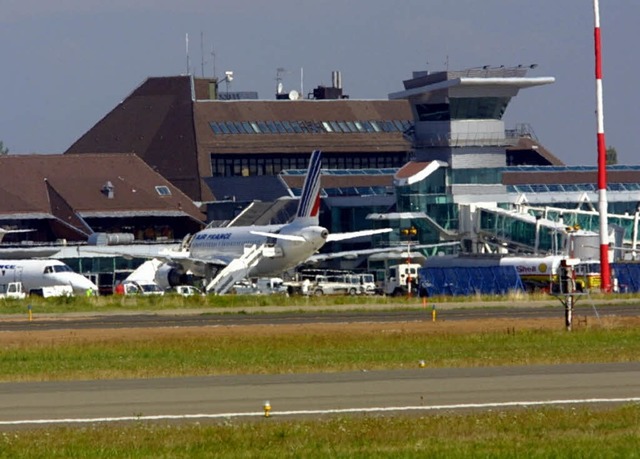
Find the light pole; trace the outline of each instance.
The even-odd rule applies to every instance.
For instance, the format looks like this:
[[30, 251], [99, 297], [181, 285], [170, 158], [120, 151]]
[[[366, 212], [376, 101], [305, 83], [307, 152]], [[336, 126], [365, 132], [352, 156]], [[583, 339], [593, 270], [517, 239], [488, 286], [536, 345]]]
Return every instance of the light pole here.
[[408, 297], [411, 297], [412, 293], [412, 285], [413, 279], [411, 275], [411, 269], [412, 271], [411, 262], [411, 254], [410, 252], [411, 238], [417, 234], [417, 229], [412, 226], [411, 227], [402, 229], [401, 232], [402, 235], [407, 236], [407, 266], [407, 287]]

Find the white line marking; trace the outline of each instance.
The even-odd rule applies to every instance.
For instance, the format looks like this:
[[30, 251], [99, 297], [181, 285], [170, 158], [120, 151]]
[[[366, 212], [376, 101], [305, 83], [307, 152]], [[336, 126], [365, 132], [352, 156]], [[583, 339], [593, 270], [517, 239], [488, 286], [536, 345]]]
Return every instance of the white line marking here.
[[[478, 403], [443, 405], [421, 406], [386, 407], [355, 408], [316, 410], [271, 411], [270, 417], [279, 416], [314, 415], [329, 414], [364, 413], [406, 411], [425, 411], [491, 408], [526, 407], [553, 405], [591, 404], [604, 403], [640, 403], [640, 397], [630, 397], [628, 398], [606, 398], [533, 401], [486, 403]], [[83, 423], [100, 423], [132, 421], [177, 420], [206, 419], [221, 419], [239, 417], [254, 417], [265, 416], [263, 411], [256, 412], [207, 414], [167, 415], [130, 416], [116, 417], [88, 418], [44, 419], [5, 421], [0, 421], [0, 426]]]

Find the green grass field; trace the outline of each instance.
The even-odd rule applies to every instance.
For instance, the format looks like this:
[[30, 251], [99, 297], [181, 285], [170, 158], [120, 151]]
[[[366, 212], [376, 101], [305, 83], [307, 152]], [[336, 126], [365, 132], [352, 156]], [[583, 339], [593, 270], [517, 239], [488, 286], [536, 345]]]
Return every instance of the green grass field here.
[[390, 330], [381, 333], [379, 329], [354, 331], [345, 325], [326, 331], [279, 333], [277, 329], [254, 335], [248, 333], [223, 335], [200, 333], [194, 335], [168, 334], [145, 339], [118, 338], [74, 341], [30, 341], [17, 344], [6, 343], [0, 350], [0, 380], [43, 380], [133, 378], [248, 373], [328, 372], [337, 371], [412, 368], [422, 359], [432, 367], [492, 366], [503, 365], [552, 364], [571, 362], [635, 361], [640, 355], [640, 328], [586, 328], [567, 333], [560, 327], [556, 330], [521, 330], [509, 328], [499, 332], [463, 334], [432, 334], [414, 330]]
[[95, 425], [86, 427], [4, 432], [0, 434], [0, 458], [40, 458], [63, 457], [86, 458], [210, 458], [217, 457], [240, 458], [320, 457], [335, 458], [389, 458], [404, 457], [473, 458], [480, 457], [503, 458], [640, 458], [640, 405], [630, 405], [601, 411], [588, 408], [550, 408], [472, 413], [443, 413], [420, 417], [400, 416], [385, 417], [375, 416], [334, 417], [317, 420], [288, 421], [266, 418], [256, 421], [237, 423], [230, 421], [217, 424], [190, 424], [170, 425], [138, 422], [132, 425]]

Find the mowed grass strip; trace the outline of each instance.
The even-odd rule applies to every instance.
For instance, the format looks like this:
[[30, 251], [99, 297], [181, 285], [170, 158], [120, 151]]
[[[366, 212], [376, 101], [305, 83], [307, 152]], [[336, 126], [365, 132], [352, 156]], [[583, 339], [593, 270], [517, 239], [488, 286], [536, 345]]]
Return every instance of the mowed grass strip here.
[[0, 436], [0, 458], [73, 457], [110, 458], [116, 457], [139, 458], [169, 457], [173, 458], [248, 457], [274, 458], [287, 457], [375, 458], [382, 457], [488, 457], [503, 458], [526, 457], [638, 457], [640, 449], [640, 404], [600, 410], [587, 407], [530, 409], [487, 412], [447, 413], [410, 417], [355, 416], [296, 421], [262, 417], [254, 422], [168, 425], [142, 422], [122, 425], [99, 425], [4, 432]]
[[[151, 296], [137, 295], [127, 296], [113, 295], [97, 297], [89, 297], [81, 296], [54, 298], [29, 297], [22, 300], [0, 300], [0, 314], [17, 315], [26, 315], [30, 305], [34, 315], [50, 313], [106, 313], [135, 312], [146, 313], [156, 311], [179, 310], [210, 310], [215, 313], [248, 308], [284, 307], [293, 311], [310, 307], [316, 308], [342, 306], [347, 306], [353, 309], [362, 309], [374, 305], [381, 307], [414, 309], [422, 307], [422, 299], [417, 297], [359, 296], [331, 296], [313, 297], [270, 295], [214, 295], [183, 297], [175, 294], [168, 294], [161, 296]], [[556, 298], [542, 294], [526, 294], [518, 292], [506, 295], [449, 296], [425, 299], [429, 307], [433, 304], [440, 305], [453, 304], [472, 307], [476, 304], [491, 303], [498, 307], [511, 307], [518, 304], [527, 306], [534, 302], [555, 308], [560, 304]], [[598, 303], [599, 307], [636, 302], [640, 303], [640, 294], [603, 294], [593, 293], [590, 298]]]
[[136, 312], [145, 313], [170, 310], [210, 310], [223, 313], [227, 310], [242, 308], [257, 308], [275, 306], [283, 306], [295, 310], [307, 307], [352, 305], [357, 308], [368, 305], [407, 305], [407, 307], [420, 307], [422, 301], [418, 298], [371, 296], [334, 296], [313, 297], [273, 295], [213, 295], [185, 297], [173, 294], [159, 296], [132, 295], [128, 296], [115, 295], [96, 297], [86, 297], [82, 296], [51, 298], [31, 297], [20, 300], [0, 300], [0, 314], [27, 314], [29, 305], [35, 315], [45, 313], [105, 313]]
[[271, 326], [230, 327], [205, 327], [193, 329], [111, 330], [108, 336], [101, 330], [77, 331], [63, 331], [56, 334], [34, 332], [5, 334], [0, 343], [0, 379], [6, 381], [129, 378], [232, 374], [266, 374], [412, 368], [422, 359], [430, 367], [450, 367], [636, 361], [640, 351], [640, 329], [635, 322], [602, 323], [607, 326], [592, 326], [566, 332], [560, 324], [552, 329], [537, 329], [534, 321], [532, 329], [522, 329], [516, 324], [506, 321], [494, 323], [492, 331], [466, 333], [450, 332], [432, 323], [340, 324], [283, 327]]

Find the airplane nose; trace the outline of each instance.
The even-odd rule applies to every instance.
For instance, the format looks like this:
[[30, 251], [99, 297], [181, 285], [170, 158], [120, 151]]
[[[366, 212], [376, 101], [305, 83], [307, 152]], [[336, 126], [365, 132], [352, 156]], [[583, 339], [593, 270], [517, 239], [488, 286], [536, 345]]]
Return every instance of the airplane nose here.
[[72, 281], [72, 286], [74, 290], [78, 293], [83, 294], [88, 290], [92, 290], [97, 293], [98, 287], [91, 281], [84, 276], [78, 275], [78, 277], [74, 277]]

